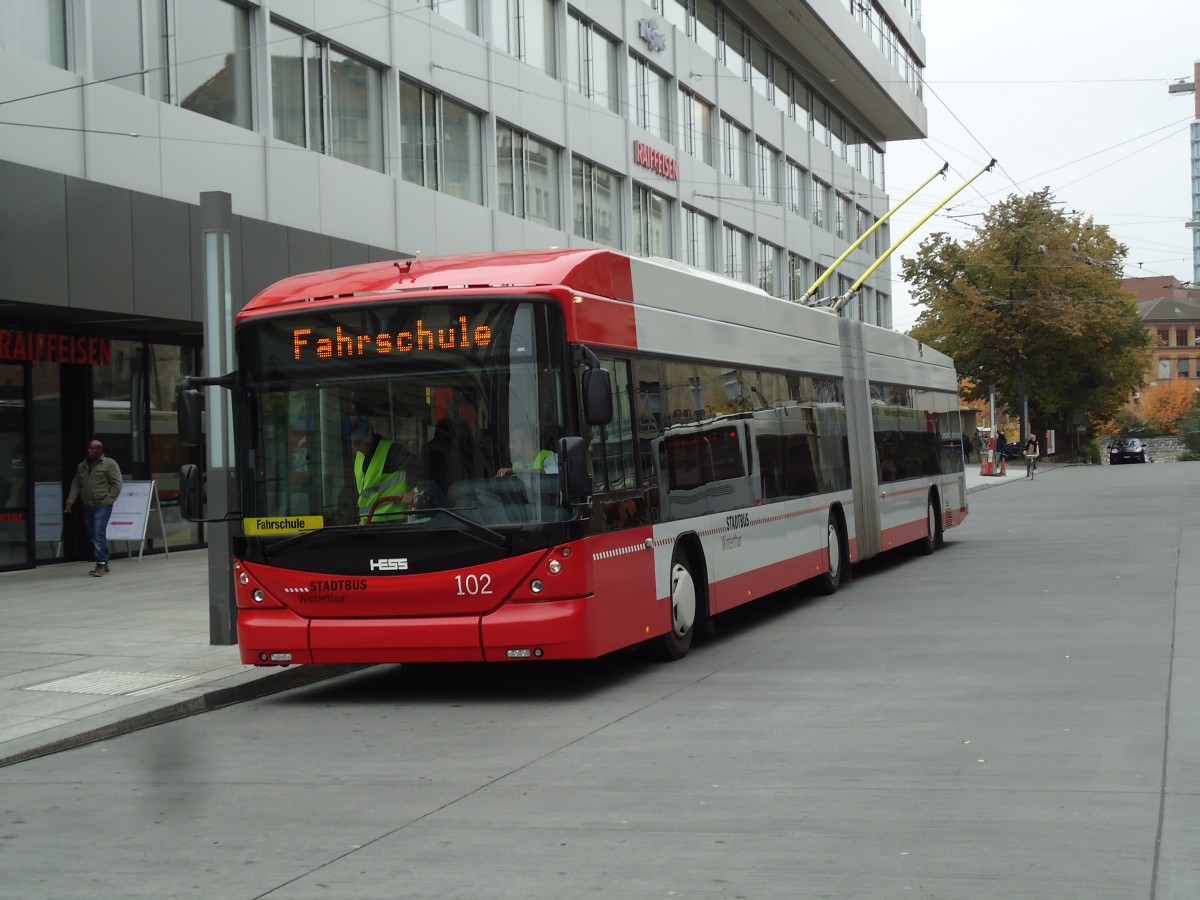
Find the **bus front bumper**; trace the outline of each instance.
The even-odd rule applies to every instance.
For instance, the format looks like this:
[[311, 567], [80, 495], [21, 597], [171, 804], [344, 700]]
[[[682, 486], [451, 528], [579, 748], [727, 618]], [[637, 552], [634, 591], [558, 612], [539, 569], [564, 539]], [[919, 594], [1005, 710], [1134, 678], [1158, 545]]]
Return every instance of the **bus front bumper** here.
[[494, 662], [548, 659], [585, 659], [599, 655], [588, 630], [588, 597], [563, 600], [505, 604], [487, 615], [378, 619], [306, 619], [287, 609], [239, 609], [238, 626], [239, 649], [242, 663], [252, 665], [448, 662]]

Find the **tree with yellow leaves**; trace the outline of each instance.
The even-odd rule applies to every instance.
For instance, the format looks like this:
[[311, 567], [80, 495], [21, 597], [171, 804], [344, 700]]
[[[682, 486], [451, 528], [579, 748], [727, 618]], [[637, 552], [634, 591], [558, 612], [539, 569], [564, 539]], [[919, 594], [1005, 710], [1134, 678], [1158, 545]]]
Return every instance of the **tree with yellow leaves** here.
[[1141, 400], [1142, 409], [1148, 423], [1165, 434], [1178, 434], [1179, 419], [1190, 409], [1194, 407], [1196, 399], [1196, 391], [1185, 379], [1172, 379], [1149, 388], [1142, 393]]

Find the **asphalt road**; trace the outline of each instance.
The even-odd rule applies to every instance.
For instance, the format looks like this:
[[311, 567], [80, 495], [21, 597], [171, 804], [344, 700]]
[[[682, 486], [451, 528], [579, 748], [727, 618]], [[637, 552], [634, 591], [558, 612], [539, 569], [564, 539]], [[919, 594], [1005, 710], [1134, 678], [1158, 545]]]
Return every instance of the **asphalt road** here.
[[16, 897], [559, 898], [1196, 898], [1200, 891], [1200, 465], [1061, 468], [971, 494], [971, 514], [931, 558], [898, 553], [856, 568], [853, 581], [832, 598], [795, 590], [718, 619], [719, 636], [675, 664], [653, 664], [629, 654], [585, 664], [488, 667], [379, 667], [0, 769], [0, 895]]

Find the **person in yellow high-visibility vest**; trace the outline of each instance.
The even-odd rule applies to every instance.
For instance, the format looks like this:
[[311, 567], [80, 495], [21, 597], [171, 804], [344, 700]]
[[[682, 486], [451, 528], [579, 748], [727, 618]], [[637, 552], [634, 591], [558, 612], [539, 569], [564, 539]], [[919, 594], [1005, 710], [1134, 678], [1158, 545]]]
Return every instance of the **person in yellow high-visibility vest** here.
[[[498, 476], [510, 475], [523, 470], [529, 470], [544, 474], [558, 474], [558, 457], [556, 451], [549, 449], [538, 449], [534, 443], [532, 430], [517, 430], [514, 437], [513, 459], [512, 465], [500, 468], [497, 472]], [[532, 456], [530, 463], [524, 461]]]
[[407, 469], [410, 455], [402, 445], [381, 437], [367, 419], [357, 419], [349, 425], [349, 435], [352, 448], [355, 452], [354, 465], [355, 484], [358, 492], [357, 509], [360, 525], [369, 522], [401, 521], [414, 504], [414, 491], [410, 483]]

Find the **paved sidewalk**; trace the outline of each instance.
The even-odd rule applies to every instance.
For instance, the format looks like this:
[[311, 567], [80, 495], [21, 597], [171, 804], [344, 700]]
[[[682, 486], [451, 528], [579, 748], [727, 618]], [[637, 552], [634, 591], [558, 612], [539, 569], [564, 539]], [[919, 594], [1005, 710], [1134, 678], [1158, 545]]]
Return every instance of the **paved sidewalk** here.
[[111, 573], [101, 579], [87, 576], [92, 564], [80, 561], [0, 574], [0, 766], [306, 683], [346, 671], [348, 667], [323, 666], [261, 669], [241, 664], [236, 646], [209, 644], [207, 550], [193, 550], [129, 559], [118, 553], [110, 560]]
[[[193, 550], [131, 559], [114, 555], [109, 576], [88, 578], [91, 563], [78, 562], [0, 574], [0, 766], [282, 690], [358, 668], [354, 666], [306, 666], [262, 669], [240, 664], [237, 647], [209, 644], [207, 550]], [[967, 469], [968, 493], [1017, 481], [1025, 476], [1011, 472], [1005, 477], [980, 477], [977, 462]]]

